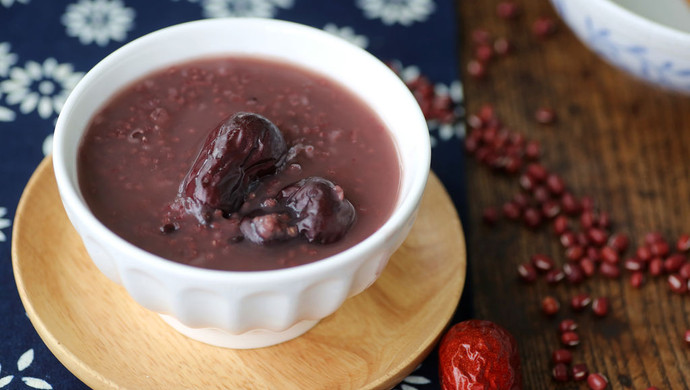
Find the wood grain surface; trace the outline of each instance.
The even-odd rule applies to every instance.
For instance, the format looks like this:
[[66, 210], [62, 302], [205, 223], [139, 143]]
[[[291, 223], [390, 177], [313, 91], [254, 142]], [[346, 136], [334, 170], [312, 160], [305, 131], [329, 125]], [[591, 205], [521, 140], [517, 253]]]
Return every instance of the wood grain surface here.
[[[548, 1], [519, 1], [523, 13], [514, 21], [505, 21], [496, 16], [496, 0], [481, 1], [458, 1], [458, 18], [462, 27], [460, 52], [468, 113], [476, 112], [484, 103], [492, 103], [505, 125], [542, 144], [542, 164], [563, 177], [574, 194], [592, 196], [597, 208], [610, 212], [614, 231], [627, 233], [632, 240], [628, 256], [640, 245], [646, 232], [658, 231], [673, 242], [682, 233], [690, 233], [690, 98], [651, 87], [613, 68], [587, 49], [558, 18]], [[492, 228], [482, 222], [482, 209], [491, 206], [500, 206], [518, 191], [515, 177], [497, 174], [468, 157], [468, 178], [470, 214], [466, 222], [469, 263], [471, 272], [476, 317], [493, 320], [507, 327], [519, 341], [526, 389], [574, 389], [587, 387], [582, 383], [555, 383], [551, 377], [551, 352], [560, 347], [556, 326], [561, 318], [570, 317], [578, 321], [581, 344], [573, 349], [573, 363], [586, 363], [590, 371], [605, 373], [614, 389], [644, 389], [653, 385], [661, 389], [690, 389], [690, 346], [683, 341], [684, 332], [690, 328], [690, 294], [678, 295], [670, 293], [664, 277], [649, 279], [641, 289], [631, 288], [626, 270], [617, 281], [595, 276], [578, 286], [562, 283], [555, 287], [547, 285], [542, 278], [530, 286], [516, 281], [516, 267], [538, 252], [551, 255], [559, 265], [566, 262], [563, 251], [549, 225], [532, 232], [521, 224], [501, 221]], [[510, 56], [492, 61], [483, 80], [472, 78], [464, 65], [475, 56], [471, 34], [477, 28], [485, 29], [494, 35], [508, 37], [516, 47]], [[569, 298], [580, 292], [609, 297], [612, 311], [604, 318], [595, 318], [589, 310], [575, 314], [568, 306]], [[558, 21], [558, 32], [547, 40], [536, 39], [530, 29], [538, 17], [551, 17]], [[562, 306], [556, 317], [546, 318], [540, 311], [540, 300], [549, 294], [560, 299]], [[541, 125], [534, 120], [534, 111], [541, 106], [553, 107], [559, 118], [554, 125]]]
[[18, 291], [33, 324], [47, 345], [63, 364], [88, 385], [96, 389], [356, 389], [391, 388], [416, 368], [434, 346], [457, 306], [465, 281], [465, 244], [462, 229], [451, 201], [438, 179], [431, 174], [417, 220], [404, 244], [394, 255], [378, 281], [364, 292], [350, 299], [334, 314], [326, 318], [301, 337], [275, 346], [253, 350], [233, 350], [210, 346], [187, 338], [176, 332], [156, 314], [142, 308], [129, 297], [124, 289], [102, 275], [88, 257], [77, 234], [64, 213], [57, 190], [50, 160], [45, 159], [27, 186], [19, 206], [13, 232], [13, 265]]

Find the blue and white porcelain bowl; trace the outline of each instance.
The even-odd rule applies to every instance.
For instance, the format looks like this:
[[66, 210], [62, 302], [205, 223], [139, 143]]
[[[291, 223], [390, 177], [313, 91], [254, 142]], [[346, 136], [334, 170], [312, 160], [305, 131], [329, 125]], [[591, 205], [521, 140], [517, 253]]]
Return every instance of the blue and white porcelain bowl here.
[[690, 94], [690, 4], [683, 0], [550, 0], [560, 16], [582, 42], [608, 62], [636, 77], [663, 88], [683, 93]]

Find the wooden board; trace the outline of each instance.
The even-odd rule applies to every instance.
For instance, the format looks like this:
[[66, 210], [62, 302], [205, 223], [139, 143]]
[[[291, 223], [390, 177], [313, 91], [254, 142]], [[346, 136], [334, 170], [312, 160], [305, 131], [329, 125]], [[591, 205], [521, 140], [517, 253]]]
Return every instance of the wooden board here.
[[[624, 258], [631, 256], [646, 232], [659, 231], [669, 240], [674, 240], [682, 233], [690, 233], [690, 98], [651, 87], [610, 66], [579, 42], [567, 26], [559, 21], [549, 1], [516, 1], [523, 11], [517, 20], [505, 21], [496, 16], [496, 6], [501, 0], [457, 1], [462, 40], [458, 49], [462, 58], [467, 111], [472, 113], [485, 103], [493, 103], [499, 116], [506, 125], [541, 143], [544, 166], [563, 176], [575, 195], [591, 195], [598, 208], [610, 212], [614, 231], [627, 233], [631, 239], [631, 247]], [[516, 267], [537, 252], [549, 254], [560, 264], [567, 262], [562, 249], [549, 224], [536, 232], [505, 220], [490, 229], [482, 221], [482, 210], [488, 206], [500, 206], [517, 192], [517, 180], [496, 173], [468, 158], [468, 202], [472, 206], [466, 220], [469, 266], [473, 289], [475, 316], [499, 322], [513, 333], [520, 345], [526, 389], [583, 389], [582, 382], [556, 383], [551, 378], [551, 352], [560, 347], [556, 327], [560, 319], [570, 317], [579, 322], [580, 345], [573, 349], [573, 363], [585, 363], [591, 371], [601, 372], [609, 377], [611, 389], [645, 389], [652, 385], [662, 389], [690, 389], [690, 349], [683, 339], [684, 330], [690, 329], [690, 295], [681, 296], [670, 293], [663, 277], [649, 279], [641, 289], [631, 288], [626, 271], [620, 279], [610, 280], [597, 276], [578, 286], [563, 283], [557, 287], [548, 286], [543, 280], [527, 287], [516, 280]], [[486, 79], [478, 80], [468, 76], [465, 65], [474, 56], [471, 32], [478, 28], [486, 29], [495, 37], [509, 37], [515, 48], [511, 55], [491, 61]], [[576, 314], [569, 307], [569, 298], [580, 292], [609, 297], [611, 310], [607, 318], [594, 318], [590, 309]], [[539, 17], [555, 18], [559, 30], [549, 39], [536, 39], [532, 33], [532, 23]], [[558, 315], [548, 319], [540, 313], [539, 303], [546, 294], [558, 297], [563, 305]], [[553, 107], [559, 119], [554, 125], [539, 125], [534, 119], [534, 111], [541, 106]]]
[[430, 178], [418, 218], [409, 237], [392, 258], [379, 280], [363, 293], [350, 299], [337, 311], [300, 338], [275, 346], [256, 350], [232, 350], [214, 347], [186, 338], [172, 330], [157, 314], [147, 311], [134, 302], [120, 286], [108, 280], [91, 262], [64, 212], [58, 194], [50, 160], [46, 159], [32, 177], [21, 199], [15, 220], [12, 246], [14, 271], [19, 293], [32, 323], [47, 345], [63, 364], [89, 386], [99, 389], [338, 389], [391, 388], [412, 371], [432, 349], [453, 314], [463, 289], [465, 278], [465, 250], [463, 234], [455, 209], [441, 184], [433, 174]]

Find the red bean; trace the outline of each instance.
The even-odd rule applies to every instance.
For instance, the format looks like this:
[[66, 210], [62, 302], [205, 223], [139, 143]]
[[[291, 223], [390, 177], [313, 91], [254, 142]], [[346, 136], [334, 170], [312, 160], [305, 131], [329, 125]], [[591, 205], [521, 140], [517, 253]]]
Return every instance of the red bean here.
[[680, 235], [676, 243], [676, 249], [681, 252], [685, 252], [690, 251], [690, 235], [686, 234], [681, 234], [683, 235]]
[[497, 222], [499, 217], [498, 212], [495, 207], [488, 207], [483, 211], [482, 216], [482, 218], [484, 222], [488, 225], [493, 225]]
[[664, 268], [665, 272], [670, 273], [678, 272], [680, 268], [685, 264], [687, 260], [684, 254], [677, 253], [671, 255], [664, 260]]
[[608, 233], [604, 229], [591, 227], [586, 231], [587, 237], [590, 242], [596, 246], [603, 246], [607, 242], [608, 238]]
[[578, 364], [576, 364], [572, 366], [571, 371], [571, 375], [574, 381], [582, 381], [586, 379], [588, 374], [588, 370], [586, 364], [582, 363]]
[[543, 17], [534, 21], [532, 27], [532, 31], [535, 36], [539, 38], [544, 39], [549, 37], [553, 35], [556, 31], [556, 22], [552, 19], [547, 17]]
[[608, 298], [604, 297], [598, 297], [600, 298], [595, 298], [592, 302], [592, 310], [594, 314], [600, 317], [603, 317], [607, 315], [609, 310], [609, 303]]
[[561, 363], [566, 364], [570, 364], [572, 360], [572, 354], [570, 350], [564, 349], [558, 349], [552, 352], [552, 360], [554, 364], [558, 364]]
[[548, 173], [544, 166], [538, 163], [532, 163], [527, 166], [526, 174], [537, 182], [541, 183], [545, 181], [545, 180], [548, 175]]
[[558, 215], [553, 221], [553, 230], [555, 234], [559, 236], [565, 233], [569, 228], [568, 218], [567, 217], [563, 215]]
[[600, 212], [598, 218], [597, 225], [600, 227], [604, 228], [608, 228], [611, 226], [611, 222], [610, 215], [606, 212]]
[[662, 274], [664, 271], [664, 260], [658, 257], [656, 257], [650, 260], [648, 268], [650, 275], [654, 276], [658, 276]]
[[582, 207], [579, 201], [569, 192], [565, 192], [561, 197], [561, 203], [563, 212], [568, 215], [573, 216], [577, 215], [582, 211]]
[[556, 115], [555, 111], [551, 108], [547, 107], [540, 107], [535, 111], [534, 116], [536, 121], [541, 124], [553, 124], [556, 120]]
[[567, 280], [572, 284], [577, 284], [581, 283], [584, 279], [584, 274], [580, 266], [576, 264], [572, 263], [568, 263], [563, 266], [563, 271]]
[[520, 218], [522, 211], [520, 207], [516, 204], [513, 202], [508, 202], [504, 203], [502, 207], [502, 212], [504, 216], [508, 219], [512, 220], [516, 220]]
[[642, 261], [647, 262], [651, 260], [653, 256], [652, 255], [650, 249], [646, 246], [642, 246], [637, 248], [636, 253], [636, 258], [637, 258]]
[[558, 196], [563, 194], [565, 190], [565, 183], [563, 179], [559, 175], [551, 173], [547, 176], [546, 181], [546, 185], [548, 189], [553, 195]]
[[476, 59], [482, 63], [486, 63], [490, 61], [493, 56], [493, 49], [491, 45], [487, 44], [479, 44], [475, 49], [475, 55]]
[[597, 262], [601, 260], [601, 256], [600, 252], [597, 248], [589, 246], [586, 250], [586, 256], [592, 260], [593, 261]]
[[560, 304], [557, 299], [551, 296], [548, 296], [543, 299], [541, 304], [542, 310], [543, 313], [549, 316], [555, 315], [559, 310], [560, 308]]
[[608, 380], [603, 374], [597, 373], [593, 373], [588, 375], [587, 380], [588, 385], [591, 390], [605, 390], [608, 386]]
[[577, 329], [578, 325], [575, 320], [571, 319], [564, 319], [559, 323], [559, 327], [558, 328], [561, 333], [569, 331], [573, 331]]
[[555, 200], [548, 200], [542, 204], [541, 210], [544, 217], [551, 219], [557, 217], [561, 212], [561, 208], [560, 203]]
[[[491, 39], [491, 35], [487, 30], [478, 28], [473, 30], [472, 30], [471, 34], [472, 40], [475, 44], [483, 44], [488, 43]], [[479, 109], [481, 110], [480, 111], [485, 107], [490, 105], [486, 105]]]
[[502, 19], [506, 19], [507, 20], [516, 18], [520, 12], [520, 7], [515, 3], [511, 1], [503, 1], [498, 3], [496, 8], [496, 12], [498, 16]]
[[561, 234], [559, 240], [560, 238], [561, 245], [565, 248], [569, 248], [577, 244], [577, 239], [575, 233], [574, 233], [570, 231], [567, 231], [562, 234]]
[[668, 243], [664, 241], [658, 241], [658, 242], [651, 243], [649, 247], [650, 248], [650, 252], [655, 256], [663, 257], [669, 254], [670, 249]]
[[582, 207], [584, 211], [592, 211], [594, 208], [594, 203], [593, 199], [589, 196], [583, 196], [581, 199]]
[[603, 261], [609, 263], [614, 264], [618, 264], [620, 260], [618, 252], [613, 248], [608, 246], [602, 248], [600, 252], [601, 258]]
[[531, 283], [537, 280], [537, 273], [535, 268], [529, 263], [524, 263], [526, 264], [521, 264], [517, 267], [517, 271], [519, 276], [524, 282]]
[[500, 37], [495, 40], [493, 45], [495, 53], [499, 55], [504, 56], [508, 54], [513, 51], [513, 47], [512, 43], [506, 38], [504, 37]]
[[672, 292], [679, 294], [683, 294], [688, 291], [687, 280], [683, 278], [677, 274], [670, 274], [667, 279], [668, 285]]
[[687, 262], [681, 266], [678, 271], [679, 275], [686, 279], [690, 279], [690, 262]]
[[536, 254], [531, 256], [531, 262], [537, 271], [546, 272], [551, 270], [554, 266], [554, 262], [552, 258], [546, 255], [542, 254]]
[[523, 214], [523, 221], [526, 226], [531, 229], [536, 229], [541, 225], [543, 220], [541, 212], [537, 208], [528, 207]]
[[573, 296], [571, 299], [571, 308], [575, 311], [580, 311], [584, 309], [588, 305], [593, 301], [589, 295], [589, 294], [584, 293]]
[[633, 272], [630, 277], [630, 283], [633, 288], [639, 288], [644, 284], [645, 280], [644, 273], [639, 271], [635, 272]]
[[533, 190], [532, 195], [535, 200], [539, 203], [541, 204], [546, 202], [550, 200], [551, 196], [548, 190], [545, 186], [541, 185], [537, 185]]
[[479, 61], [474, 59], [467, 62], [467, 71], [470, 76], [476, 79], [482, 79], [486, 77], [487, 71], [485, 65]]
[[523, 192], [519, 192], [514, 195], [512, 200], [520, 209], [524, 209], [525, 208], [530, 204], [530, 200], [529, 195]]
[[644, 240], [647, 245], [651, 245], [657, 242], [660, 242], [664, 240], [663, 235], [659, 232], [649, 232], [645, 234], [644, 239]]
[[641, 271], [645, 269], [646, 265], [647, 264], [635, 258], [629, 258], [624, 261], [623, 266], [625, 270], [632, 272]]
[[556, 364], [555, 364], [552, 370], [552, 376], [555, 381], [560, 382], [567, 382], [569, 378], [568, 369], [567, 365], [563, 363], [558, 363]]
[[584, 211], [580, 216], [580, 224], [583, 229], [589, 229], [595, 226], [595, 217], [592, 211]]
[[689, 329], [685, 331], [684, 336], [684, 340], [686, 344], [686, 345], [690, 346], [690, 329]]
[[617, 250], [621, 254], [626, 251], [629, 245], [629, 239], [627, 235], [622, 233], [618, 233], [610, 236], [608, 243], [608, 245], [612, 247]]
[[545, 279], [547, 283], [552, 285], [557, 284], [565, 278], [565, 273], [560, 269], [554, 269], [552, 270], [547, 272], [545, 276]]
[[587, 277], [590, 277], [594, 275], [596, 271], [596, 265], [594, 261], [588, 257], [584, 257], [586, 258], [581, 259], [579, 263], [584, 275]]
[[560, 338], [561, 342], [564, 346], [573, 347], [577, 346], [580, 342], [580, 339], [578, 334], [572, 331], [568, 331], [561, 334]]
[[519, 177], [518, 181], [521, 188], [527, 191], [533, 191], [533, 190], [537, 184], [534, 178], [533, 178], [527, 174], [523, 174]]
[[608, 278], [614, 279], [619, 277], [620, 275], [620, 270], [618, 266], [614, 264], [606, 262], [601, 262], [599, 270], [600, 274]]
[[577, 261], [581, 259], [584, 255], [584, 250], [582, 246], [576, 245], [574, 246], [568, 247], [565, 252], [565, 255], [568, 260], [573, 261]]

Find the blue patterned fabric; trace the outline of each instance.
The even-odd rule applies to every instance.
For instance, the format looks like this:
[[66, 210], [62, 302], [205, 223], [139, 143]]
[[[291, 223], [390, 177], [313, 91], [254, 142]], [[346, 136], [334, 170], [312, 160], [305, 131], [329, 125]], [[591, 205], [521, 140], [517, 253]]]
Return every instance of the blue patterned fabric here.
[[[397, 63], [402, 69], [401, 76], [410, 78], [420, 73], [428, 77], [441, 92], [448, 92], [461, 110], [462, 91], [458, 77], [455, 10], [451, 0], [176, 0], [0, 0], [0, 340], [0, 389], [78, 389], [87, 388], [52, 355], [33, 328], [20, 301], [13, 278], [10, 248], [12, 222], [22, 190], [38, 163], [50, 152], [55, 121], [67, 95], [83, 75], [102, 58], [125, 43], [145, 34], [170, 25], [201, 18], [255, 16], [290, 20], [317, 27], [338, 35], [366, 49], [384, 61]], [[430, 122], [433, 147], [432, 168], [444, 183], [461, 213], [465, 210], [464, 166], [459, 140], [464, 131], [460, 120], [456, 125], [440, 125]], [[407, 378], [394, 388], [402, 390], [439, 389], [437, 357], [435, 351]], [[455, 320], [469, 317], [467, 286], [464, 298]]]

